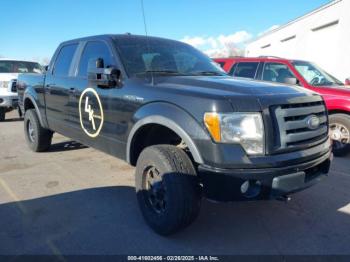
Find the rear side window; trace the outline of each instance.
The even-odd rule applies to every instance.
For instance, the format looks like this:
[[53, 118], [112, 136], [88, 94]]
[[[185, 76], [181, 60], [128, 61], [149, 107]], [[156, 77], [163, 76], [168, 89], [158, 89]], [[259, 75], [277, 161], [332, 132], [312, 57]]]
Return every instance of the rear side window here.
[[87, 77], [88, 64], [90, 60], [91, 59], [95, 59], [102, 58], [104, 61], [104, 67], [108, 67], [113, 65], [113, 61], [112, 56], [107, 45], [103, 42], [95, 41], [91, 42], [88, 42], [85, 47], [79, 64], [78, 75], [78, 76], [83, 77]]
[[251, 78], [255, 78], [256, 73], [259, 63], [257, 62], [239, 62], [235, 69], [234, 67], [234, 72], [233, 76], [238, 77]]
[[62, 47], [57, 57], [54, 67], [53, 74], [59, 76], [68, 76], [70, 68], [75, 52], [77, 48], [78, 44], [70, 44], [72, 45], [67, 45]]

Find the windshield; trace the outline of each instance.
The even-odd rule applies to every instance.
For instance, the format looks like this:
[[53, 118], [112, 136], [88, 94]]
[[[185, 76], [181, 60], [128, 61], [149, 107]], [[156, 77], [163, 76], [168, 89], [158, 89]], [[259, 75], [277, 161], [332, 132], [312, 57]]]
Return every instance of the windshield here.
[[310, 85], [316, 86], [337, 85], [343, 85], [343, 83], [320, 68], [313, 64], [308, 62], [300, 61], [294, 61], [293, 64], [297, 70]]
[[115, 38], [117, 45], [117, 49], [120, 55], [122, 61], [127, 72], [130, 77], [138, 77], [150, 73], [158, 74], [175, 75], [226, 75], [224, 71], [214, 62], [210, 58], [191, 46], [180, 42], [169, 40], [155, 38], [127, 37]]
[[42, 71], [41, 67], [38, 63], [21, 61], [6, 61], [2, 60], [1, 62], [0, 60], [0, 73], [41, 73]]

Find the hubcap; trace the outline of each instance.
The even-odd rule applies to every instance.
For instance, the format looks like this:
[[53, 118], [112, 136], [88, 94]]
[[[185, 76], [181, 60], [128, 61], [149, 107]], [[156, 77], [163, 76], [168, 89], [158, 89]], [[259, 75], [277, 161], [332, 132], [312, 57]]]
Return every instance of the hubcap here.
[[343, 125], [338, 123], [335, 123], [330, 125], [330, 136], [333, 141], [334, 141], [334, 145], [337, 149], [345, 147], [350, 141], [350, 133], [348, 129]]
[[35, 132], [33, 127], [30, 121], [28, 123], [28, 135], [32, 143], [33, 142], [35, 141]]
[[144, 170], [144, 187], [146, 190], [146, 196], [149, 203], [152, 209], [157, 213], [161, 213], [165, 211], [167, 203], [166, 198], [166, 192], [164, 184], [161, 177], [160, 173], [156, 167], [151, 166]]

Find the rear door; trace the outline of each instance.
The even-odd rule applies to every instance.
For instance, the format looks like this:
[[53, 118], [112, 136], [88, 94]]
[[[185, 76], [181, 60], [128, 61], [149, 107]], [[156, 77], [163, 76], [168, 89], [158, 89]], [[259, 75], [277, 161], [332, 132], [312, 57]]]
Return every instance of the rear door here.
[[78, 43], [72, 43], [61, 46], [60, 50], [59, 50], [51, 69], [47, 72], [45, 82], [45, 94], [46, 110], [47, 120], [50, 128], [63, 134], [68, 134], [70, 125], [69, 106], [69, 100], [71, 89], [74, 85], [74, 78], [73, 74], [74, 62], [77, 54]]

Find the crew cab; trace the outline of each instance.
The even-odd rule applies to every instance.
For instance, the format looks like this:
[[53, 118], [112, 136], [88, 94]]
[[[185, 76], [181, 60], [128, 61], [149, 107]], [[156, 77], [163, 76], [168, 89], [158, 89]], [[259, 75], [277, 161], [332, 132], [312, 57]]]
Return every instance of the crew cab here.
[[332, 157], [330, 140], [328, 136], [328, 117], [322, 96], [302, 88], [245, 80], [236, 80], [229, 76], [208, 57], [193, 47], [181, 42], [160, 38], [125, 34], [127, 35], [101, 35], [67, 41], [60, 45], [54, 55], [45, 74], [39, 75], [30, 74], [20, 75], [18, 80], [19, 104], [25, 113], [24, 124], [24, 133], [29, 148], [36, 152], [49, 150], [54, 131], [124, 160], [136, 168], [135, 175], [137, 199], [144, 218], [150, 227], [160, 234], [168, 235], [184, 228], [193, 222], [199, 213], [202, 196], [219, 201], [248, 200], [286, 198], [291, 194], [311, 186], [327, 176]]
[[[16, 88], [16, 84], [17, 78], [19, 73], [41, 73], [41, 68], [39, 64], [35, 62], [16, 60], [10, 59], [0, 58], [0, 122], [5, 120], [6, 113], [16, 108], [18, 103], [18, 97]], [[19, 111], [20, 117], [22, 113]]]
[[259, 57], [253, 58], [249, 57], [234, 57], [232, 58], [218, 58], [213, 60], [222, 66], [224, 70], [234, 77], [247, 78], [265, 81], [289, 84], [298, 85], [306, 88], [318, 93], [323, 96], [329, 113], [330, 132], [333, 143], [333, 151], [335, 155], [340, 156], [347, 154], [350, 150], [350, 87], [346, 86], [340, 81], [313, 63], [307, 61], [283, 59], [276, 57]]

